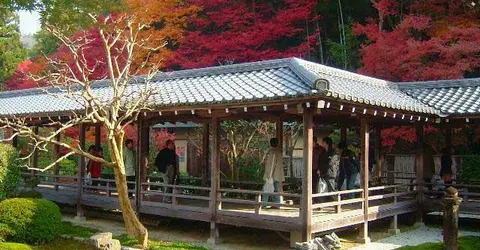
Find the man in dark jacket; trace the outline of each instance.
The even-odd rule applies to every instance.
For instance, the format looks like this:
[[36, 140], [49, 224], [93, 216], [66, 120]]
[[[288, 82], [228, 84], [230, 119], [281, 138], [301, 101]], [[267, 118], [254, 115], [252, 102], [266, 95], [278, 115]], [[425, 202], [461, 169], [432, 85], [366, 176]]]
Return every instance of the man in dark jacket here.
[[338, 149], [341, 151], [340, 156], [339, 178], [338, 181], [337, 190], [341, 190], [344, 182], [346, 181], [346, 190], [350, 190], [354, 189], [356, 179], [359, 172], [359, 163], [357, 158], [354, 152], [349, 149], [346, 142], [343, 141], [338, 144]]
[[[167, 140], [166, 145], [157, 155], [154, 163], [157, 168], [162, 175], [164, 180], [164, 184], [173, 185], [178, 177], [177, 162], [177, 155], [176, 155], [174, 142], [171, 140]], [[165, 188], [165, 193], [171, 193], [171, 188]], [[169, 200], [164, 197], [164, 201]]]
[[335, 157], [335, 152], [333, 148], [333, 142], [330, 137], [326, 137], [322, 139], [321, 146], [325, 148], [326, 153], [319, 157], [318, 164], [319, 169], [317, 173], [326, 181], [328, 188], [328, 192], [336, 191], [336, 187], [335, 183], [336, 173], [338, 165], [338, 157]]

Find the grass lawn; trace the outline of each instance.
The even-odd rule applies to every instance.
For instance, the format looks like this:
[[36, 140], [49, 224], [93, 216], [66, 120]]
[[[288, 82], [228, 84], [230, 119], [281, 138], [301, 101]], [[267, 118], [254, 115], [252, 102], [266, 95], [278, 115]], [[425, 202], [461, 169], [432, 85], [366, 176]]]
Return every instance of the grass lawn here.
[[[476, 250], [480, 249], [480, 237], [471, 236], [468, 236], [464, 237], [460, 237], [459, 240], [459, 250]], [[415, 246], [409, 246], [398, 248], [398, 250], [444, 250], [445, 248], [443, 244], [444, 243], [426, 243], [421, 245]]]
[[[209, 249], [201, 246], [197, 246], [189, 243], [177, 242], [167, 242], [151, 240], [149, 242], [150, 247], [149, 250], [203, 250], [207, 250]], [[136, 244], [137, 246], [137, 240], [129, 237], [126, 235], [122, 235], [118, 237], [115, 237], [120, 240], [122, 246], [126, 246], [135, 247]]]

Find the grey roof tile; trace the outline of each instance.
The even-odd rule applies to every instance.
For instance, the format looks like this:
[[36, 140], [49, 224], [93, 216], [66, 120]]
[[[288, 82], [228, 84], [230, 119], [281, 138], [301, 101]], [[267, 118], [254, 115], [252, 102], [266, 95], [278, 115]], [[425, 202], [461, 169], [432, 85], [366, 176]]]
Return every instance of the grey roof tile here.
[[[426, 97], [421, 99], [412, 97], [409, 93], [400, 91], [397, 84], [329, 67], [295, 58], [282, 59], [190, 70], [161, 73], [154, 77], [150, 85], [156, 92], [149, 100], [152, 106], [159, 108], [173, 106], [190, 106], [208, 104], [238, 102], [236, 103], [284, 98], [291, 98], [306, 95], [325, 95], [335, 98], [371, 105], [431, 114], [441, 113], [422, 99], [431, 100]], [[60, 90], [56, 90], [57, 97], [45, 93], [39, 89], [13, 91], [0, 93], [0, 115], [52, 114], [52, 113], [81, 110], [83, 105], [64, 97]], [[107, 103], [112, 97], [111, 89], [107, 81], [99, 81], [91, 87], [101, 101]], [[131, 99], [145, 86], [141, 83], [143, 79], [140, 75], [134, 79], [138, 83], [133, 83], [128, 86], [127, 91]], [[466, 95], [460, 98], [465, 103], [477, 104]], [[322, 82], [329, 81], [321, 90], [315, 88], [317, 82]], [[465, 93], [478, 93], [477, 89], [471, 89]], [[472, 109], [473, 105], [465, 110]]]
[[473, 78], [471, 79], [439, 80], [440, 81], [413, 82], [397, 83], [397, 85], [401, 91], [418, 100], [447, 114], [454, 115], [467, 115], [480, 114], [480, 78]]

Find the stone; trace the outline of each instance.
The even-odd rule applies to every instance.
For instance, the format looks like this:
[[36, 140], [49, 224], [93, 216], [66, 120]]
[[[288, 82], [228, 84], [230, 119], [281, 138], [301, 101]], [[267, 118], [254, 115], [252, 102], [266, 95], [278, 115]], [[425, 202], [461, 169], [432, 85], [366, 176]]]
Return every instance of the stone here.
[[106, 233], [99, 233], [92, 236], [90, 238], [91, 245], [97, 250], [121, 250], [121, 245], [119, 241], [120, 240], [112, 239], [112, 233], [108, 232], [104, 232]]

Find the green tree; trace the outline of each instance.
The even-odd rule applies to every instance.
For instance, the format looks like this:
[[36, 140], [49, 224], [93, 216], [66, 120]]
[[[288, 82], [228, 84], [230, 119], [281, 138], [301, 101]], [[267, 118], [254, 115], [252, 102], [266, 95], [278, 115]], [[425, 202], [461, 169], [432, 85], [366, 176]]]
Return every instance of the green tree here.
[[26, 51], [23, 46], [20, 40], [19, 25], [19, 20], [17, 15], [13, 12], [0, 7], [3, 11], [0, 11], [0, 82], [5, 81], [15, 70], [18, 64], [26, 59]]
[[39, 56], [48, 56], [52, 54], [57, 51], [57, 50], [60, 45], [60, 41], [54, 36], [49, 32], [43, 29], [39, 31], [34, 35], [35, 41], [35, 45], [30, 49], [29, 54], [30, 59], [34, 59]]

